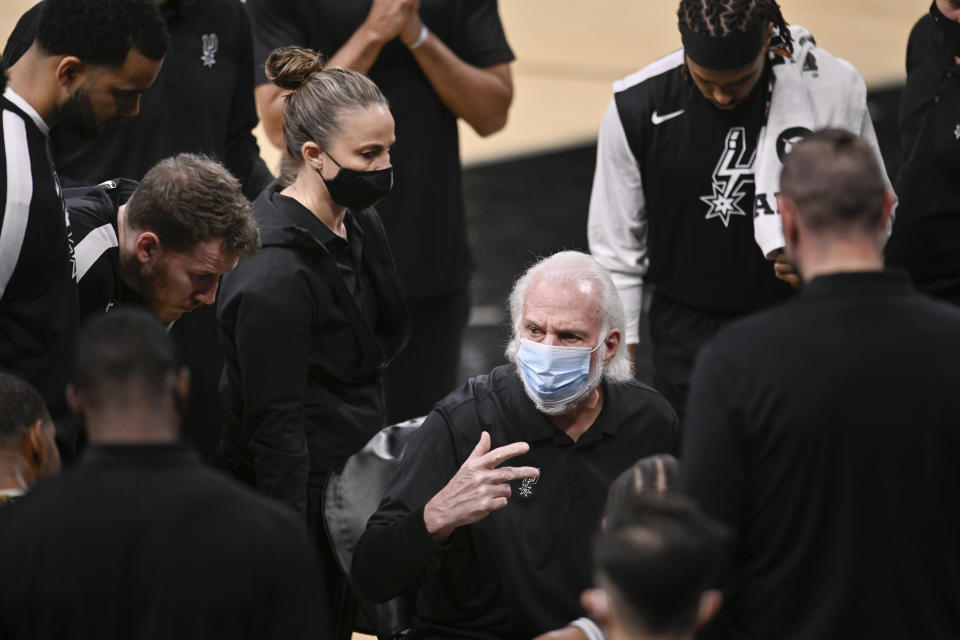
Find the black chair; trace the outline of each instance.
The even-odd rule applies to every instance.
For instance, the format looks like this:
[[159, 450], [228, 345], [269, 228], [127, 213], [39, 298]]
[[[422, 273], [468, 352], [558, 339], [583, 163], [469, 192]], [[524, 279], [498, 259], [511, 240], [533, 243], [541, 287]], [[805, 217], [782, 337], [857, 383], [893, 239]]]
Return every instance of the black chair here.
[[[421, 417], [386, 427], [380, 431], [357, 453], [349, 458], [342, 469], [331, 474], [325, 489], [323, 510], [326, 529], [340, 567], [349, 576], [354, 550], [369, 518], [378, 508], [409, 439], [425, 420]], [[373, 633], [381, 640], [391, 640], [402, 637], [407, 629], [414, 610], [414, 601], [412, 595], [402, 595], [380, 605], [361, 601], [355, 629], [365, 633]]]

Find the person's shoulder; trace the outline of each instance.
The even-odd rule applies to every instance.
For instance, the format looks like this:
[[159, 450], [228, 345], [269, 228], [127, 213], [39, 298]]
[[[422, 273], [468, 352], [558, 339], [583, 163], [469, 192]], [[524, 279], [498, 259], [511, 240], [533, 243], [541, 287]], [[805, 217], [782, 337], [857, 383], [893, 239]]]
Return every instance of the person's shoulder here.
[[613, 396], [617, 398], [623, 407], [661, 415], [668, 419], [675, 419], [675, 412], [672, 406], [661, 393], [649, 385], [634, 378], [625, 380], [607, 383], [607, 389]]
[[682, 49], [673, 52], [654, 61], [632, 74], [614, 82], [613, 87], [615, 95], [626, 92], [658, 91], [675, 84], [677, 76], [682, 76], [682, 70], [684, 63], [684, 54]]
[[296, 513], [287, 506], [237, 482], [220, 470], [204, 467], [197, 467], [193, 471], [198, 496], [204, 494], [211, 505], [218, 505], [219, 518], [245, 528], [250, 531], [258, 530], [267, 532], [287, 529], [293, 526], [302, 527], [302, 523]]

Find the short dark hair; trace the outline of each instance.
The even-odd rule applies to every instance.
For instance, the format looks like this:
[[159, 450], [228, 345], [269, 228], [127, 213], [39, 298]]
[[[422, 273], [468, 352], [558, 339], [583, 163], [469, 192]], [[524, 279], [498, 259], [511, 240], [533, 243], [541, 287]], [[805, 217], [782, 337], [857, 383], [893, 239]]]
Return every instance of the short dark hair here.
[[226, 251], [233, 256], [242, 257], [252, 254], [259, 246], [259, 232], [248, 200], [244, 197], [240, 183], [229, 171], [216, 161], [200, 155], [184, 153], [161, 161], [149, 170], [127, 203], [127, 223], [131, 228], [154, 231], [164, 246], [176, 251], [187, 251], [203, 240], [222, 238]]
[[115, 396], [115, 392], [132, 384], [139, 385], [150, 394], [158, 398], [162, 396], [168, 376], [180, 370], [180, 358], [174, 343], [159, 319], [144, 309], [129, 307], [94, 316], [83, 324], [77, 336], [76, 360], [73, 386], [88, 397], [95, 405]]
[[628, 622], [651, 633], [687, 633], [695, 627], [701, 593], [715, 585], [723, 562], [726, 534], [724, 529], [707, 517], [691, 502], [679, 496], [634, 494], [630, 501], [622, 503], [617, 527], [609, 527], [597, 537], [594, 548], [595, 570], [612, 584], [617, 599], [622, 601], [627, 610]]
[[132, 47], [150, 60], [160, 60], [167, 54], [170, 44], [168, 29], [155, 0], [44, 0], [38, 20], [36, 41], [42, 51], [49, 55], [74, 55], [87, 65], [121, 67]]
[[50, 417], [41, 395], [31, 384], [12, 374], [0, 371], [0, 449], [9, 446], [13, 440], [17, 439], [31, 426], [39, 420], [49, 421]]
[[786, 156], [781, 174], [781, 193], [794, 203], [799, 217], [812, 232], [847, 232], [852, 230], [873, 233], [882, 219], [887, 188], [882, 168], [875, 152], [866, 142], [851, 132], [838, 129], [825, 129], [815, 132], [794, 146], [791, 152]]

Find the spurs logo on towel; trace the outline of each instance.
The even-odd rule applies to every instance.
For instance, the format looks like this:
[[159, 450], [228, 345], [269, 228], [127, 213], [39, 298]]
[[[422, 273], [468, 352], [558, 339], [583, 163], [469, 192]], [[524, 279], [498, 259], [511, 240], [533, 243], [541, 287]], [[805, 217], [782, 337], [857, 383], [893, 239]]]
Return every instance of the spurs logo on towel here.
[[810, 129], [803, 127], [791, 127], [784, 130], [778, 135], [776, 143], [776, 150], [779, 161], [783, 163], [786, 155], [790, 152], [795, 145], [812, 133]]
[[214, 33], [202, 35], [202, 45], [203, 53], [201, 57], [202, 62], [205, 67], [210, 68], [216, 63], [215, 56], [218, 50], [218, 36]]
[[540, 476], [533, 478], [529, 478], [523, 479], [521, 484], [518, 490], [519, 495], [525, 498], [530, 498], [533, 494], [533, 487], [537, 482]]
[[747, 150], [745, 129], [741, 127], [733, 127], [728, 131], [723, 152], [714, 169], [712, 184], [713, 194], [699, 198], [710, 207], [704, 219], [719, 218], [725, 227], [728, 226], [732, 215], [747, 216], [739, 202], [746, 196], [744, 186], [754, 183], [753, 170], [756, 150], [745, 160]]

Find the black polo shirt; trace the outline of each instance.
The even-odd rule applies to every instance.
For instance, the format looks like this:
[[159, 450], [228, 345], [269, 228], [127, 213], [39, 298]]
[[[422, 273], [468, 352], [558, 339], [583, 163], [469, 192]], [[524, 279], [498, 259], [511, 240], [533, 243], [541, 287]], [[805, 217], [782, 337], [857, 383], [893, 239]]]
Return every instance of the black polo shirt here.
[[364, 233], [351, 212], [347, 211], [344, 222], [347, 232], [347, 239], [334, 234], [330, 229], [299, 202], [293, 198], [277, 193], [273, 200], [277, 209], [297, 226], [304, 228], [319, 242], [323, 245], [334, 259], [339, 273], [364, 316], [373, 327], [376, 323], [377, 308], [375, 296], [371, 295], [369, 278], [362, 266], [362, 256]]
[[[353, 563], [353, 578], [358, 594], [372, 600], [388, 599], [414, 584], [418, 585], [416, 620], [410, 638], [528, 638], [558, 627], [583, 614], [578, 595], [592, 583], [589, 544], [599, 522], [610, 483], [625, 469], [644, 456], [675, 452], [678, 436], [677, 418], [667, 402], [654, 390], [636, 381], [603, 385], [604, 405], [593, 425], [575, 443], [535, 408], [526, 395], [514, 365], [505, 365], [470, 381], [438, 404], [409, 444], [391, 486], [358, 545]], [[446, 485], [474, 449], [483, 430], [490, 432], [492, 449], [520, 440], [530, 443], [530, 452], [505, 464], [540, 468], [537, 481], [514, 481], [509, 505], [472, 525], [458, 528], [441, 547], [427, 533], [423, 518], [423, 506]]]

